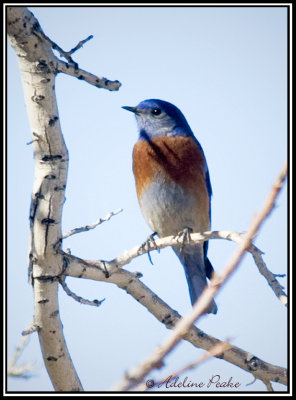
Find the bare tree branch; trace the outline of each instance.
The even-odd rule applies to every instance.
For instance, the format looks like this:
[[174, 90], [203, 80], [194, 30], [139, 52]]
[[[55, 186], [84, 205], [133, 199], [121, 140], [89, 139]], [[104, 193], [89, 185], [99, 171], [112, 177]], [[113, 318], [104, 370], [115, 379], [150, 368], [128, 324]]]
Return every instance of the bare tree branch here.
[[[149, 242], [149, 247], [141, 245], [126, 251], [122, 254], [108, 263], [106, 262], [108, 266], [114, 265], [121, 267], [131, 262], [132, 260], [140, 255], [146, 254], [154, 250], [158, 250], [170, 246], [181, 244], [182, 237], [178, 236], [170, 236], [155, 240]], [[273, 290], [275, 294], [284, 305], [287, 305], [287, 296], [276, 278], [278, 276], [282, 277], [283, 275], [275, 274], [269, 271], [263, 260], [262, 251], [252, 244], [251, 243], [247, 251], [251, 253], [260, 273], [264, 276], [272, 290]], [[188, 244], [200, 243], [212, 239], [222, 239], [232, 241], [238, 244], [242, 244], [243, 238], [240, 233], [231, 231], [209, 231], [201, 233], [190, 233], [189, 236], [190, 240]]]
[[263, 383], [265, 384], [267, 389], [269, 392], [273, 392], [274, 391], [272, 386], [271, 383], [272, 382], [267, 382], [269, 381]]
[[80, 41], [74, 48], [67, 52], [63, 50], [60, 46], [53, 41], [40, 29], [39, 28], [37, 35], [39, 34], [41, 38], [42, 38], [49, 43], [53, 50], [57, 50], [62, 57], [63, 57], [70, 63], [76, 64], [78, 69], [78, 64], [74, 62], [71, 56], [76, 51], [82, 47], [85, 43], [93, 38], [93, 35], [88, 36], [86, 39]]
[[70, 51], [66, 52], [65, 51], [65, 56], [71, 57], [73, 53], [80, 49], [85, 43], [93, 38], [93, 35], [89, 35], [86, 39], [82, 40], [73, 48]]
[[[199, 317], [205, 313], [210, 303], [214, 296], [228, 279], [233, 272], [238, 266], [243, 257], [244, 253], [249, 249], [252, 240], [259, 230], [264, 221], [274, 208], [277, 195], [282, 187], [287, 174], [287, 164], [285, 164], [281, 171], [279, 176], [274, 183], [268, 196], [260, 212], [253, 219], [242, 241], [225, 267], [218, 276], [217, 272], [209, 285], [203, 292], [193, 307], [191, 312], [178, 321], [173, 331], [163, 343], [155, 349], [155, 351], [141, 363], [125, 374], [125, 376], [111, 389], [114, 391], [126, 391], [131, 390], [144, 379], [151, 370], [158, 367], [162, 362], [165, 356], [170, 353], [175, 346], [179, 343], [189, 330], [192, 325]], [[265, 377], [261, 381], [266, 383], [269, 391], [270, 387], [268, 384], [272, 380]]]
[[[147, 254], [151, 251], [158, 250], [172, 245], [180, 244], [181, 236], [170, 236], [159, 239], [154, 239], [149, 243], [149, 247], [141, 245], [136, 246], [131, 249], [126, 251], [116, 258], [110, 261], [104, 261], [104, 268], [108, 268], [108, 274], [113, 273], [109, 271], [114, 271], [114, 266], [120, 268], [129, 263], [134, 259], [141, 255]], [[260, 273], [263, 275], [279, 300], [286, 306], [287, 304], [287, 297], [282, 287], [276, 278], [286, 276], [283, 274], [273, 274], [267, 267], [262, 256], [263, 252], [251, 243], [247, 251], [252, 255]], [[213, 239], [222, 239], [232, 241], [238, 244], [242, 242], [243, 238], [240, 233], [232, 231], [209, 231], [201, 233], [193, 233], [189, 234], [190, 240], [189, 245], [202, 242]], [[62, 236], [66, 238], [73, 234], [79, 233], [88, 230], [87, 226], [92, 228], [95, 224], [91, 225], [88, 225], [84, 228], [77, 228]], [[109, 216], [109, 213], [103, 220]]]
[[29, 336], [24, 336], [26, 337], [23, 337], [20, 343], [11, 357], [8, 363], [7, 370], [7, 375], [19, 378], [29, 378], [31, 375], [31, 373], [34, 368], [34, 364], [32, 363], [21, 364], [17, 364], [17, 362], [26, 346], [27, 346], [29, 338]]
[[33, 319], [33, 321], [30, 325], [26, 330], [22, 331], [22, 335], [25, 336], [29, 335], [35, 332], [38, 332], [40, 330], [40, 326], [36, 325]]
[[52, 54], [53, 58], [49, 63], [57, 72], [61, 72], [72, 76], [80, 80], [83, 80], [92, 85], [99, 88], [103, 88], [111, 91], [115, 91], [120, 88], [121, 84], [118, 80], [112, 81], [104, 77], [99, 77], [79, 68], [78, 64], [74, 62], [71, 56], [76, 51], [82, 47], [84, 43], [91, 39], [93, 36], [91, 35], [87, 38], [79, 42], [74, 48], [67, 52], [49, 38], [43, 31], [40, 26], [38, 21], [34, 23], [33, 27], [32, 34], [36, 35], [40, 40], [48, 44], [53, 50], [57, 50], [60, 54], [62, 56], [67, 59], [68, 62], [66, 63], [60, 60]]
[[77, 295], [69, 289], [65, 282], [65, 277], [61, 278], [60, 277], [60, 281], [61, 285], [68, 296], [72, 297], [74, 300], [82, 304], [89, 305], [97, 307], [99, 307], [105, 299], [100, 300], [100, 301], [96, 299], [94, 300], [89, 300], [85, 299], [80, 296]]
[[82, 69], [75, 67], [75, 64], [66, 63], [60, 60], [55, 60], [54, 66], [57, 72], [61, 72], [74, 77], [80, 80], [82, 80], [98, 88], [102, 88], [111, 91], [116, 91], [120, 88], [121, 84], [118, 80], [112, 81], [104, 77], [98, 76], [90, 73]]
[[[182, 317], [150, 289], [139, 279], [139, 272], [133, 273], [128, 271], [113, 264], [108, 265], [109, 278], [107, 278], [105, 272], [103, 263], [100, 261], [84, 260], [69, 254], [64, 254], [68, 261], [68, 266], [66, 272], [69, 276], [113, 283], [128, 293], [140, 303], [162, 323], [169, 329], [173, 329]], [[231, 344], [231, 348], [218, 357], [246, 371], [251, 373], [257, 378], [261, 380], [278, 382], [287, 385], [287, 369], [273, 365], [262, 360], [255, 355]], [[209, 351], [216, 345], [222, 342], [220, 340], [210, 335], [193, 325], [192, 325], [183, 338], [194, 346]]]
[[287, 306], [288, 302], [288, 300], [287, 296], [283, 290], [283, 287], [281, 286], [276, 278], [281, 276], [281, 278], [285, 276], [285, 274], [275, 274], [270, 271], [269, 270], [266, 265], [260, 252], [260, 251], [255, 248], [251, 251], [251, 252], [259, 271], [264, 277], [275, 294], [284, 305]]
[[62, 239], [65, 239], [71, 236], [79, 233], [84, 232], [91, 230], [95, 228], [99, 225], [110, 220], [112, 217], [118, 214], [124, 210], [122, 209], [118, 209], [117, 211], [111, 212], [104, 217], [99, 219], [99, 220], [92, 224], [87, 225], [83, 227], [77, 228], [74, 229], [65, 234], [62, 235]]

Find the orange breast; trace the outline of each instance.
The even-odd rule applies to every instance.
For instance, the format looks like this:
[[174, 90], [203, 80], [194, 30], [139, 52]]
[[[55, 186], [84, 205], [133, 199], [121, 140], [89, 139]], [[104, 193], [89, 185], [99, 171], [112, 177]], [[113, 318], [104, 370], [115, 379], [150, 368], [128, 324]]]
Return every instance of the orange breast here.
[[159, 137], [153, 139], [149, 142], [145, 140], [139, 140], [135, 145], [133, 151], [133, 170], [135, 178], [138, 198], [140, 199], [142, 193], [147, 187], [152, 180], [156, 178], [159, 173], [166, 183], [172, 180], [182, 187], [189, 194], [196, 195], [197, 192], [206, 197], [209, 202], [208, 193], [205, 180], [206, 168], [205, 159], [201, 150], [193, 138], [179, 136], [177, 137]]
[[[145, 218], [152, 229], [158, 232], [160, 236], [177, 233], [186, 227], [190, 227], [196, 231], [208, 230], [210, 226], [209, 210], [210, 200], [206, 183], [206, 164], [203, 152], [193, 138], [177, 136], [179, 137], [159, 137], [153, 139], [149, 142], [145, 140], [139, 140], [134, 147], [133, 154], [133, 170], [135, 178], [138, 199]], [[181, 188], [181, 192], [176, 189], [176, 185]], [[151, 186], [152, 182], [158, 184]]]

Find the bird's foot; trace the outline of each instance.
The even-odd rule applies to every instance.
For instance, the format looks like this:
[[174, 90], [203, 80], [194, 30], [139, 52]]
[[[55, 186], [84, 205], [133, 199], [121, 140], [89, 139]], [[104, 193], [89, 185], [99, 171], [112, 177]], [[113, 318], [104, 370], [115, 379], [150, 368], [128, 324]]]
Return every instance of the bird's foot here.
[[193, 231], [192, 228], [186, 227], [176, 235], [176, 238], [181, 241], [181, 246], [180, 251], [182, 252], [186, 244], [190, 243], [190, 235]]
[[157, 234], [157, 232], [154, 232], [149, 236], [145, 242], [141, 245], [139, 249], [139, 253], [141, 253], [142, 250], [147, 251], [148, 257], [151, 264], [154, 265], [151, 258], [150, 251], [150, 250], [157, 249], [159, 253], [159, 251], [160, 251], [157, 246], [154, 238]]

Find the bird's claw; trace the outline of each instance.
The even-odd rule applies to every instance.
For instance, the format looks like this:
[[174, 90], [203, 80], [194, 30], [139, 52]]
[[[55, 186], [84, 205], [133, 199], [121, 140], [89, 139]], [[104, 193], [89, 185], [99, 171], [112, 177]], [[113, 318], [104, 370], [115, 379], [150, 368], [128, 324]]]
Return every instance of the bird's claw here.
[[194, 231], [190, 228], [188, 227], [186, 227], [176, 235], [176, 238], [181, 241], [181, 246], [180, 251], [182, 252], [186, 244], [190, 243], [190, 234]]
[[154, 265], [151, 258], [150, 251], [150, 250], [155, 249], [157, 249], [159, 253], [159, 251], [160, 251], [156, 244], [154, 237], [155, 235], [156, 237], [157, 233], [156, 231], [149, 236], [145, 242], [141, 245], [139, 249], [139, 253], [144, 250], [145, 251], [147, 251], [148, 257], [151, 264]]

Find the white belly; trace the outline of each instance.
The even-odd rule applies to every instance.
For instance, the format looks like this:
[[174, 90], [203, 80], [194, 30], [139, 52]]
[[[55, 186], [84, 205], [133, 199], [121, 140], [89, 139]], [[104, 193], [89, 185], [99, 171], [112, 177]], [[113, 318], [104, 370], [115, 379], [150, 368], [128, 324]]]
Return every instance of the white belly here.
[[153, 231], [157, 232], [160, 237], [171, 235], [174, 235], [186, 228], [190, 228], [194, 231], [199, 231], [199, 217], [196, 212], [197, 208], [196, 199], [184, 193], [183, 189], [173, 182], [169, 186], [161, 182], [153, 182], [144, 192], [140, 200], [140, 204], [141, 210], [146, 221]]

